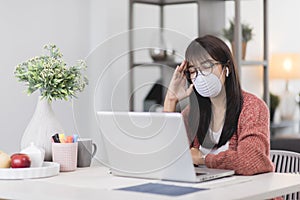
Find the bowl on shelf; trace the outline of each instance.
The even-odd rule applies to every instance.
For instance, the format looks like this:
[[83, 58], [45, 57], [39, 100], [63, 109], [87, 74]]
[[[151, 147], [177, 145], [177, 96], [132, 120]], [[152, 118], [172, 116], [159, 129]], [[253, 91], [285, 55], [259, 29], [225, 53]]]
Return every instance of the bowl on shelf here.
[[155, 60], [155, 62], [162, 61], [174, 61], [175, 57], [175, 50], [170, 50], [172, 49], [168, 50], [159, 48], [151, 48], [149, 51], [150, 55], [154, 62]]

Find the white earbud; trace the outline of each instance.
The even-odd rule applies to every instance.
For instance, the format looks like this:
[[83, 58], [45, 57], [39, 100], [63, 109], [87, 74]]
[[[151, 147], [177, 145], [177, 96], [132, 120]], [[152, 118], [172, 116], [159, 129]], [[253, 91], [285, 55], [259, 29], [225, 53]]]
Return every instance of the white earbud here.
[[226, 68], [226, 77], [230, 76], [229, 75], [229, 70], [227, 66]]

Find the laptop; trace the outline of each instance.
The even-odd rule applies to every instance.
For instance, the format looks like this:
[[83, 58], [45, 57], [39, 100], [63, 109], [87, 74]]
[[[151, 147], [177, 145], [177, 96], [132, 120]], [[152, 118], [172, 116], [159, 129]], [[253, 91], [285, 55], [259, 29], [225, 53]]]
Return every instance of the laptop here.
[[231, 170], [214, 169], [203, 167], [194, 167], [189, 148], [189, 142], [183, 119], [181, 113], [168, 113], [146, 112], [120, 112], [98, 111], [97, 116], [98, 125], [103, 140], [103, 144], [106, 152], [107, 164], [113, 175], [119, 176], [162, 180], [186, 182], [200, 182], [233, 175], [235, 171]]

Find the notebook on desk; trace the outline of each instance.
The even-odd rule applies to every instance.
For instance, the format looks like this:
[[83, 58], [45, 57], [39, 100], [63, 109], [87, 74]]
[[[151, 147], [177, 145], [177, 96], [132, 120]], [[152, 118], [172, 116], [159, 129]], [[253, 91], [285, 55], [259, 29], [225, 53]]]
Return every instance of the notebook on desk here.
[[234, 174], [234, 170], [225, 170], [205, 168], [205, 167], [195, 169], [192, 160], [190, 152], [188, 139], [182, 115], [179, 113], [165, 113], [143, 112], [114, 112], [98, 111], [97, 117], [99, 128], [102, 135], [103, 144], [106, 151], [107, 163], [106, 163], [111, 170], [112, 174], [120, 176], [153, 179], [188, 182], [199, 182], [229, 176]]

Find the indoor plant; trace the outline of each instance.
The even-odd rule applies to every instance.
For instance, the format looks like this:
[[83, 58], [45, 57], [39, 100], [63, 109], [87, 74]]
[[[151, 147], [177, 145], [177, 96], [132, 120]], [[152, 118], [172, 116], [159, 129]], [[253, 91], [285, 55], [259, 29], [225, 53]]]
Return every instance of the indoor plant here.
[[279, 96], [272, 93], [270, 93], [270, 121], [273, 122], [274, 118], [274, 116], [276, 109], [278, 106], [280, 102], [280, 98]]
[[73, 97], [76, 97], [76, 93], [83, 91], [88, 82], [87, 77], [81, 73], [88, 67], [83, 60], [79, 60], [76, 65], [68, 67], [64, 61], [63, 56], [60, 51], [55, 45], [50, 44], [44, 46], [44, 49], [48, 50], [49, 54], [36, 57], [30, 59], [17, 65], [14, 73], [16, 77], [20, 82], [24, 82], [28, 86], [27, 93], [31, 94], [37, 90], [40, 92], [39, 100], [34, 114], [23, 135], [21, 143], [21, 148], [24, 149], [32, 142], [45, 149], [45, 160], [51, 160], [52, 156], [51, 151], [51, 136], [58, 132], [62, 134], [63, 130], [52, 109], [51, 104], [52, 100], [68, 100]]
[[[253, 29], [250, 25], [241, 23], [242, 33], [242, 59], [245, 59], [246, 50], [247, 42], [249, 42], [253, 37]], [[229, 40], [232, 46], [232, 52], [234, 52], [234, 27], [235, 25], [233, 20], [229, 20], [230, 24], [229, 28], [224, 28], [222, 31], [223, 36], [228, 40]]]
[[87, 78], [82, 75], [81, 71], [86, 69], [86, 63], [82, 60], [78, 61], [77, 65], [69, 67], [68, 68], [66, 64], [63, 59], [63, 56], [58, 48], [54, 45], [45, 45], [44, 48], [49, 51], [49, 55], [44, 55], [37, 57], [35, 57], [17, 65], [14, 73], [18, 80], [22, 82], [25, 82], [28, 87], [27, 92], [29, 95], [37, 90], [39, 90], [43, 99], [47, 99], [49, 101], [61, 99], [62, 100], [67, 100], [70, 98], [75, 97], [77, 92], [82, 92], [87, 83]]

